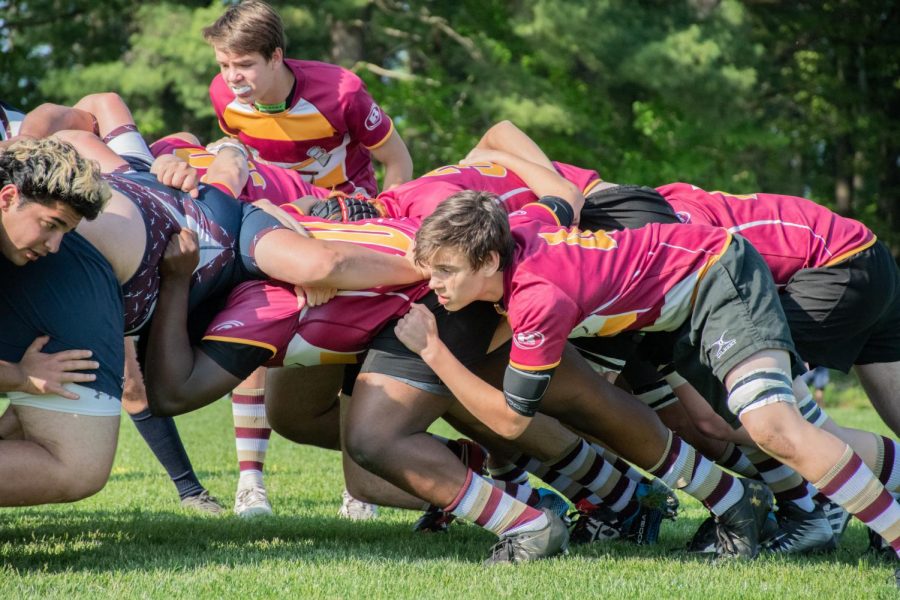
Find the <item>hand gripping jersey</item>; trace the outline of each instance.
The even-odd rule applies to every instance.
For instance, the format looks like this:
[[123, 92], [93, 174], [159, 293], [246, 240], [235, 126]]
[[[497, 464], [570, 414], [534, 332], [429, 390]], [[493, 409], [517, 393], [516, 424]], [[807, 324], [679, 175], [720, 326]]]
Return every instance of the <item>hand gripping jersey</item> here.
[[203, 181], [218, 188], [244, 202], [251, 202], [266, 199], [279, 206], [305, 196], [313, 196], [317, 198], [325, 198], [330, 194], [329, 190], [307, 183], [299, 172], [289, 169], [248, 160], [249, 176], [248, 181], [242, 190], [231, 190], [219, 182], [209, 181], [206, 177], [206, 171], [215, 158], [214, 154], [208, 152], [205, 147], [197, 146], [175, 136], [168, 136], [157, 141], [149, 147], [155, 158], [164, 154], [172, 154], [186, 161], [191, 167], [195, 168]]
[[553, 369], [558, 363], [568, 337], [613, 336], [624, 331], [674, 331], [689, 317], [698, 284], [708, 269], [730, 245], [731, 235], [722, 228], [699, 226], [686, 227], [676, 224], [650, 224], [640, 229], [604, 232], [561, 227], [550, 210], [540, 204], [531, 204], [510, 215], [510, 225], [516, 246], [511, 266], [505, 270], [503, 303], [513, 333], [510, 364], [517, 369], [536, 371]]
[[151, 317], [158, 296], [160, 279], [158, 267], [170, 238], [184, 227], [197, 231], [200, 242], [200, 260], [192, 279], [189, 305], [191, 310], [210, 297], [225, 293], [239, 282], [252, 277], [265, 278], [252, 261], [254, 244], [269, 231], [283, 227], [271, 217], [252, 206], [239, 203], [233, 198], [211, 187], [201, 186], [200, 198], [194, 200], [187, 194], [162, 185], [150, 173], [126, 172], [102, 176], [112, 188], [132, 201], [142, 214], [147, 234], [144, 256], [137, 271], [122, 287], [125, 309], [125, 331], [130, 334], [143, 326]]
[[[271, 354], [265, 366], [312, 366], [324, 364], [354, 363], [384, 325], [406, 313], [412, 303], [428, 293], [427, 281], [408, 286], [381, 287], [362, 291], [342, 291], [326, 304], [309, 308], [291, 285], [274, 282], [252, 281], [241, 284], [232, 293], [224, 310], [217, 315], [206, 330], [201, 348], [221, 366], [239, 377], [248, 374], [259, 366], [259, 352], [247, 351], [247, 347], [264, 348]], [[372, 220], [349, 224], [321, 222], [300, 218], [315, 239], [350, 242], [391, 254], [404, 254], [410, 247], [418, 226], [410, 220]]]
[[260, 161], [297, 170], [309, 182], [324, 188], [335, 189], [351, 194], [361, 191], [371, 196], [378, 193], [369, 151], [385, 143], [393, 131], [393, 122], [372, 99], [361, 79], [343, 67], [319, 62], [285, 59], [284, 63], [292, 72], [296, 80], [293, 96], [284, 112], [275, 114], [261, 113], [251, 106], [238, 102], [220, 74], [216, 76], [210, 86], [210, 97], [221, 127], [228, 135], [236, 136], [254, 151]]
[[674, 183], [657, 188], [673, 208], [682, 222], [723, 227], [746, 238], [759, 252], [767, 263], [778, 286], [784, 286], [798, 270], [809, 268], [826, 267], [837, 263], [873, 245], [877, 239], [873, 233], [860, 222], [840, 216], [815, 202], [800, 197], [760, 193], [744, 195], [733, 195], [720, 192], [708, 192], [686, 183]]
[[[538, 198], [522, 180], [519, 176], [502, 166], [492, 163], [476, 165], [452, 165], [441, 167], [423, 176], [400, 185], [379, 195], [376, 201], [384, 207], [387, 216], [395, 218], [400, 217], [425, 218], [433, 212], [436, 206], [455, 193], [466, 190], [473, 190], [491, 192], [498, 196], [507, 212], [513, 212], [530, 203], [537, 202]], [[577, 186], [586, 196], [601, 180], [597, 172], [554, 161], [554, 166], [560, 175]]]

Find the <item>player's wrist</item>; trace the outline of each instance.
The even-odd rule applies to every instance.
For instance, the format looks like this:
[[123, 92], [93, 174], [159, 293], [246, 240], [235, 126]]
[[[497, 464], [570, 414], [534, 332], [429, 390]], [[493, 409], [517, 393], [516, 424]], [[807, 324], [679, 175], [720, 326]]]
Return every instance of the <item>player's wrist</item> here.
[[223, 152], [234, 152], [240, 154], [245, 160], [249, 160], [249, 153], [245, 147], [240, 143], [236, 141], [223, 141], [211, 145], [206, 148], [208, 152], [218, 155]]

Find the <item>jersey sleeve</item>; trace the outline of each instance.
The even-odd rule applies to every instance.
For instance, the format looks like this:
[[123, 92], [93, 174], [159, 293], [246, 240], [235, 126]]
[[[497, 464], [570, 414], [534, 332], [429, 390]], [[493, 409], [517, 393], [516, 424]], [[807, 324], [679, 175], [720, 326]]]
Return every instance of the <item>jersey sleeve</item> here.
[[580, 311], [573, 300], [551, 283], [542, 282], [518, 287], [515, 292], [509, 308], [508, 317], [512, 333], [512, 343], [510, 353], [510, 365], [518, 369], [530, 371], [539, 371], [553, 369], [559, 364], [568, 336], [580, 319]]
[[[510, 227], [513, 228], [519, 225], [524, 225], [535, 222], [549, 226], [569, 226], [564, 221], [565, 218], [560, 211], [560, 204], [566, 204], [562, 199], [554, 197], [544, 197], [538, 202], [533, 202], [525, 205], [520, 209], [509, 214], [509, 219]], [[567, 214], [573, 214], [570, 207]]]
[[591, 169], [587, 169], [564, 163], [554, 161], [553, 164], [556, 170], [563, 178], [577, 186], [585, 196], [589, 195], [598, 184], [603, 182], [597, 171]]
[[363, 81], [355, 75], [348, 72], [347, 76], [342, 85], [341, 103], [345, 115], [347, 128], [353, 138], [369, 149], [374, 149], [384, 144], [393, 132], [394, 127], [391, 119], [374, 100], [369, 93]]

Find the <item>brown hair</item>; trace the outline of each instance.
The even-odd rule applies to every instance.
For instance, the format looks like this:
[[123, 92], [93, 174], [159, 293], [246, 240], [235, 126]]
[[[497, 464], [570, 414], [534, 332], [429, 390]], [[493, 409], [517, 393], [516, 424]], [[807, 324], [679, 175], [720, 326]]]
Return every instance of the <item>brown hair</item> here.
[[76, 213], [89, 220], [96, 218], [111, 195], [110, 187], [101, 177], [99, 165], [94, 161], [81, 157], [69, 143], [48, 138], [44, 139], [24, 139], [13, 144], [0, 153], [0, 186], [11, 184], [17, 188], [22, 202], [37, 202], [46, 206], [58, 202], [69, 205]]
[[242, 55], [260, 53], [267, 61], [271, 59], [276, 49], [280, 48], [284, 51], [287, 43], [282, 20], [276, 11], [268, 4], [260, 0], [250, 0], [230, 7], [211, 25], [203, 29], [202, 33], [205, 40], [215, 48], [231, 53]]
[[474, 270], [486, 265], [492, 251], [498, 253], [500, 260], [500, 269], [505, 269], [511, 260], [514, 245], [509, 226], [507, 214], [501, 206], [497, 195], [486, 192], [467, 190], [455, 194], [439, 204], [433, 213], [424, 220], [417, 234], [414, 255], [415, 261], [419, 264], [427, 263], [442, 248], [453, 248], [462, 252]]

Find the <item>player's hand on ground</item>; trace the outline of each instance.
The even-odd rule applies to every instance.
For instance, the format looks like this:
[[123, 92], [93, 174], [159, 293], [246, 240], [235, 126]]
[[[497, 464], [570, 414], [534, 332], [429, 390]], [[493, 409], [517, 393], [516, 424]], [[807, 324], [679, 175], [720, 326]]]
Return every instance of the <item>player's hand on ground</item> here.
[[35, 339], [28, 348], [18, 364], [23, 382], [18, 391], [39, 395], [54, 394], [76, 401], [80, 396], [62, 387], [66, 383], [81, 383], [95, 381], [96, 374], [82, 372], [99, 368], [99, 362], [90, 359], [92, 352], [88, 350], [67, 350], [51, 354], [40, 352], [49, 341], [49, 336], [42, 336]]
[[395, 327], [395, 333], [400, 341], [410, 350], [420, 355], [428, 349], [433, 349], [435, 345], [440, 343], [435, 319], [433, 314], [421, 304], [414, 303], [407, 314], [400, 319]]
[[189, 279], [199, 263], [199, 242], [197, 233], [192, 230], [184, 228], [171, 237], [160, 264], [160, 273], [164, 280], [176, 278]]
[[339, 290], [335, 288], [310, 286], [298, 286], [305, 296], [307, 306], [312, 307], [323, 305], [335, 297]]
[[160, 182], [170, 187], [189, 193], [191, 197], [197, 198], [199, 194], [199, 178], [195, 169], [182, 159], [172, 154], [165, 154], [156, 158], [151, 167], [151, 173], [155, 175]]

